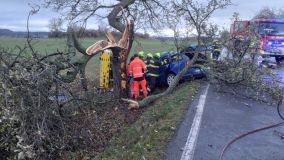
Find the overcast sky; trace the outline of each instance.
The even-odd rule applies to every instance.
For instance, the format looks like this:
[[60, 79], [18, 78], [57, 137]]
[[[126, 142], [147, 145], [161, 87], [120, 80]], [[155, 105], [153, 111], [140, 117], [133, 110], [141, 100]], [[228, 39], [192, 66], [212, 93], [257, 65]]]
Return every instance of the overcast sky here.
[[[231, 22], [230, 17], [232, 17], [233, 12], [239, 12], [241, 19], [251, 19], [258, 10], [263, 7], [266, 6], [270, 7], [274, 9], [279, 9], [284, 7], [284, 0], [231, 0], [235, 5], [231, 6], [226, 9], [217, 11], [212, 17], [212, 21], [217, 24], [226, 28], [229, 28]], [[0, 8], [0, 28], [6, 28], [15, 31], [26, 31], [26, 22], [27, 18], [30, 8], [29, 3], [35, 3], [40, 4], [43, 0], [0, 0], [1, 3]], [[48, 26], [49, 20], [58, 16], [57, 14], [52, 11], [47, 9], [42, 8], [38, 14], [32, 16], [30, 22], [30, 30], [35, 31], [48, 31]], [[93, 25], [88, 25], [91, 26]]]

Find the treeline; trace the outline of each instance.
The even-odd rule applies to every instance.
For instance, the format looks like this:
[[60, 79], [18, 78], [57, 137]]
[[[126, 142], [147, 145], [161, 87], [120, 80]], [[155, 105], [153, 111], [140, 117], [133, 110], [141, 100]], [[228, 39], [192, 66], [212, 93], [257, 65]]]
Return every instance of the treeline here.
[[[87, 29], [81, 28], [83, 29], [75, 29], [75, 31], [77, 34], [79, 38], [88, 38], [103, 37], [105, 36], [106, 30], [96, 29]], [[50, 31], [48, 34], [48, 38], [62, 38], [66, 37], [67, 33], [62, 31]], [[135, 37], [140, 38], [148, 38], [151, 36], [147, 33], [135, 33]], [[116, 37], [118, 37], [122, 36], [122, 33], [116, 31], [112, 31], [112, 34]]]

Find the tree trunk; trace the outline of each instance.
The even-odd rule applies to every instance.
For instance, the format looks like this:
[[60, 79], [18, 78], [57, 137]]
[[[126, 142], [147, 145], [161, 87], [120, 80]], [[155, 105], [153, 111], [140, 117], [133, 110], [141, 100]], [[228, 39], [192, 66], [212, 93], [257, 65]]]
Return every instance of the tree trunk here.
[[119, 98], [128, 96], [127, 95], [127, 64], [128, 56], [130, 52], [132, 46], [134, 33], [134, 24], [132, 20], [125, 30], [123, 36], [120, 40], [118, 44], [122, 46], [122, 48], [115, 47], [111, 48], [113, 54], [112, 61], [112, 65], [114, 81], [114, 92], [115, 98], [121, 99]]
[[111, 48], [113, 54], [112, 57], [112, 64], [113, 78], [114, 82], [113, 83], [114, 93], [114, 97], [117, 99], [121, 98], [122, 89], [121, 84], [121, 67], [119, 57], [121, 51], [123, 51], [117, 48]]
[[[72, 68], [75, 70], [72, 72], [67, 73], [66, 75], [61, 77], [61, 80], [67, 83], [70, 83], [74, 81], [78, 73], [80, 74], [81, 84], [84, 90], [88, 90], [87, 83], [87, 81], [85, 73], [85, 69], [87, 64], [92, 57], [97, 54], [98, 53], [96, 53], [92, 55], [87, 55], [85, 51], [86, 51], [86, 49], [80, 45], [74, 31], [73, 32], [72, 28], [68, 28], [67, 41], [68, 51], [67, 60], [68, 60], [70, 64], [68, 65], [60, 63], [55, 64], [57, 67], [57, 72], [58, 72], [65, 69]], [[70, 59], [76, 55], [76, 50], [80, 52], [82, 55], [82, 57], [77, 59], [74, 61], [73, 61]]]
[[129, 27], [129, 33], [127, 38], [128, 40], [127, 49], [125, 50], [121, 50], [120, 54], [119, 55], [120, 66], [121, 74], [121, 97], [127, 97], [127, 65], [128, 56], [129, 56], [132, 47], [134, 36], [134, 23], [135, 22], [131, 21]]
[[86, 76], [85, 72], [86, 64], [84, 64], [80, 66], [80, 76], [81, 84], [84, 90], [87, 91], [88, 89], [87, 79]]

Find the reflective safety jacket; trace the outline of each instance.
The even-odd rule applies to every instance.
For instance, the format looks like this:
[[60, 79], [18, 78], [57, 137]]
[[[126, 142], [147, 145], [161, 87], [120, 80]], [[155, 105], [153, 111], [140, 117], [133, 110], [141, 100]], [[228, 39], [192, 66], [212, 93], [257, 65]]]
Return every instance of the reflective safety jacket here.
[[213, 42], [213, 46], [212, 44], [213, 50], [215, 52], [221, 52], [221, 44], [218, 42]]
[[160, 59], [155, 57], [147, 61], [148, 74], [146, 75], [154, 77], [159, 77], [159, 72], [161, 64], [160, 60], [158, 60]]
[[134, 78], [137, 78], [144, 77], [144, 74], [147, 70], [147, 68], [144, 62], [138, 57], [136, 57], [129, 65], [128, 71], [130, 75]]
[[154, 58], [150, 57], [152, 58], [148, 57], [147, 57], [144, 62], [147, 67], [147, 70], [150, 63], [150, 61], [154, 61], [152, 59]]

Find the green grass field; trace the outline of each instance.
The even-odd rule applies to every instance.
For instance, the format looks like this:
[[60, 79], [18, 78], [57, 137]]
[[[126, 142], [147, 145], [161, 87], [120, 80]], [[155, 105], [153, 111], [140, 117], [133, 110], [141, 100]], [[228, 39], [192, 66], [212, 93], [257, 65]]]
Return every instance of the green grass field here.
[[[162, 42], [158, 40], [152, 39], [136, 39], [133, 44], [132, 51], [133, 52], [138, 51], [136, 50], [140, 48], [143, 49], [146, 53], [150, 52], [153, 53], [167, 51], [175, 50], [175, 48], [173, 44], [173, 42]], [[43, 54], [56, 52], [57, 50], [62, 51], [66, 51], [66, 39], [57, 39], [54, 38], [50, 39], [34, 39], [33, 41], [34, 47], [38, 52]], [[15, 48], [15, 46], [19, 46], [22, 47], [27, 43], [25, 38], [0, 38], [0, 46], [6, 48]], [[103, 38], [87, 38], [85, 39], [80, 39], [81, 44], [85, 47], [87, 47], [96, 42], [99, 40], [105, 39]]]
[[[131, 55], [139, 49], [141, 49], [146, 53], [152, 52], [150, 53], [152, 53], [175, 50], [175, 48], [173, 42], [162, 42], [158, 40], [152, 39], [135, 39], [135, 40], [132, 47], [131, 54]], [[49, 39], [45, 38], [47, 39], [34, 39], [32, 42], [34, 49], [39, 53], [44, 55], [53, 53], [58, 51], [65, 52], [66, 52], [67, 49], [66, 44], [66, 39]], [[87, 75], [88, 78], [95, 81], [95, 83], [98, 83], [99, 63], [99, 55], [97, 55], [89, 62], [86, 69]], [[27, 42], [28, 41], [24, 38], [0, 38], [0, 47], [15, 49], [16, 46], [24, 47]], [[90, 38], [80, 39], [81, 44], [86, 48], [99, 40], [106, 39], [102, 37], [103, 38]], [[16, 50], [15, 53], [17, 53]], [[77, 54], [80, 55], [80, 53]]]

